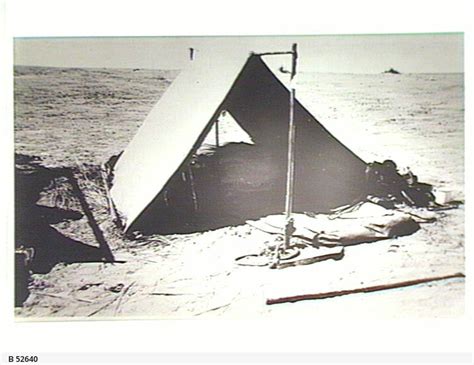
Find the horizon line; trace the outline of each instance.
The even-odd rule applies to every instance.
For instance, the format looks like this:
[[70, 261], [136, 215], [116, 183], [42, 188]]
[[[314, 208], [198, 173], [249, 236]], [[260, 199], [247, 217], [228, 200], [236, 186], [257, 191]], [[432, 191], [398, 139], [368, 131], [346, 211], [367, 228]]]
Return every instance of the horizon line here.
[[[136, 70], [159, 71], [180, 71], [184, 68], [158, 68], [136, 67], [114, 67], [92, 66], [55, 66], [45, 65], [23, 64], [15, 64], [14, 62], [13, 67], [26, 67], [45, 68], [68, 69], [89, 69], [102, 70], [106, 69], [117, 70]], [[391, 74], [385, 71], [389, 69], [383, 71], [377, 72], [350, 72], [324, 71], [306, 70], [302, 69], [304, 70], [299, 70], [300, 73], [312, 73], [335, 74], [351, 74], [366, 75]], [[465, 74], [464, 70], [462, 71], [448, 71], [416, 72], [404, 72], [400, 71], [399, 75], [416, 74]]]

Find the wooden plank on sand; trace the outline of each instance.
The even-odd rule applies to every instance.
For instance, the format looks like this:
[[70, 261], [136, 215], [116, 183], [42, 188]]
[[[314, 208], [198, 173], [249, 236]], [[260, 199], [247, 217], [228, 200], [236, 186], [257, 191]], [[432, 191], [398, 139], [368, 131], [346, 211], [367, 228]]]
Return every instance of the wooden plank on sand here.
[[333, 291], [319, 293], [307, 294], [267, 299], [266, 304], [270, 305], [291, 302], [295, 302], [305, 300], [325, 299], [340, 296], [359, 293], [366, 293], [384, 290], [393, 289], [404, 287], [417, 285], [425, 283], [450, 279], [455, 278], [466, 278], [462, 272], [450, 275], [418, 279], [393, 283], [366, 287], [356, 288], [347, 290]]

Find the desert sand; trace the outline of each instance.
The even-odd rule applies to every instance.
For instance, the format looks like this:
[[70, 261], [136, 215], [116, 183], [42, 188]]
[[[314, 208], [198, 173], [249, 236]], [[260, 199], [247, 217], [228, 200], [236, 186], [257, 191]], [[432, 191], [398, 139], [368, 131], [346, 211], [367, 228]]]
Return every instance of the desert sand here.
[[[23, 307], [16, 308], [17, 319], [138, 318], [304, 318], [308, 316], [315, 318], [420, 318], [459, 317], [464, 314], [464, 279], [453, 279], [393, 290], [269, 306], [264, 303], [268, 298], [290, 294], [320, 292], [464, 272], [464, 207], [440, 212], [420, 212], [434, 215], [436, 222], [423, 225], [418, 232], [410, 236], [347, 247], [343, 259], [278, 270], [261, 267], [247, 267], [236, 265], [235, 258], [241, 255], [257, 253], [277, 238], [246, 225], [184, 235], [153, 236], [132, 240], [122, 237], [107, 217], [105, 193], [101, 187], [86, 193], [118, 263], [87, 262], [57, 263], [49, 273], [33, 273], [29, 296]], [[453, 192], [453, 199], [464, 201], [464, 93], [463, 74], [377, 74], [365, 75], [300, 73], [297, 86], [297, 96], [327, 129], [367, 162], [393, 159], [401, 167], [409, 167], [423, 181]], [[124, 149], [151, 108], [170, 84], [179, 71], [15, 67], [15, 152], [40, 157], [45, 167], [98, 166]], [[63, 234], [91, 246], [98, 246], [85, 219], [55, 223], [54, 228]], [[39, 204], [50, 204], [51, 187], [42, 194]]]

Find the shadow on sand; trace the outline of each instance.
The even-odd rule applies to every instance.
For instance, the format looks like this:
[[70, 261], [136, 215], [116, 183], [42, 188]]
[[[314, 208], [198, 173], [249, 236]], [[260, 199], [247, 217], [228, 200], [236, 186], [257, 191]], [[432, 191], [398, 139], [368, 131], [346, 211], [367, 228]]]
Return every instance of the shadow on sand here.
[[15, 267], [15, 305], [21, 305], [28, 296], [28, 285], [30, 278], [30, 273], [48, 273], [57, 263], [94, 262], [103, 262], [103, 253], [99, 248], [88, 245], [64, 235], [50, 225], [82, 218], [83, 214], [78, 212], [36, 205], [42, 191], [57, 177], [61, 176], [61, 170], [50, 169], [42, 166], [38, 158], [21, 155], [17, 155], [15, 173], [15, 249], [19, 251], [26, 249], [33, 253], [26, 261], [21, 254], [16, 254]]

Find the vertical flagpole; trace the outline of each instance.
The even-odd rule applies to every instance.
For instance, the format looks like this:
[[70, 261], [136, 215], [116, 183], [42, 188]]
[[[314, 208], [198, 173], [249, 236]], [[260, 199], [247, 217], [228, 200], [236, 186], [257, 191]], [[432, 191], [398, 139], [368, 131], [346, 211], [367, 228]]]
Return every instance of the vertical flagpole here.
[[296, 74], [297, 56], [297, 45], [296, 43], [292, 45], [292, 62], [290, 82], [289, 118], [288, 149], [287, 175], [285, 205], [285, 232], [284, 249], [288, 249], [290, 244], [291, 237], [294, 232], [294, 221], [292, 215], [294, 195], [294, 178], [295, 173], [294, 169], [295, 163], [295, 130], [294, 115], [295, 93], [294, 78]]

